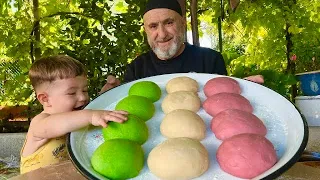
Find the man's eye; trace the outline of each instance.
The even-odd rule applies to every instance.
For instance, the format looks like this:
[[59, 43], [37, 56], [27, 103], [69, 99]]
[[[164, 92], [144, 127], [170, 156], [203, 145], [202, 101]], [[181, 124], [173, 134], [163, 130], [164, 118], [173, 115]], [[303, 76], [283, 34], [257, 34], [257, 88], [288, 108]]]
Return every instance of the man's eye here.
[[72, 93], [67, 93], [67, 95], [75, 95], [77, 93], [74, 92], [70, 92]]
[[150, 29], [154, 29], [158, 26], [154, 25], [150, 25], [149, 27]]

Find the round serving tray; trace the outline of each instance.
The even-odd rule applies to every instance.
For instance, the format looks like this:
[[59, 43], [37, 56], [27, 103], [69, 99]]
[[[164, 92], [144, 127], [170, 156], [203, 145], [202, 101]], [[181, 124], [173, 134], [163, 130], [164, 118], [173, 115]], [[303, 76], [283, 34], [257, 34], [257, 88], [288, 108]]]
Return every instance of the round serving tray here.
[[[274, 91], [263, 86], [243, 79], [233, 78], [238, 81], [242, 90], [242, 95], [250, 101], [254, 108], [254, 114], [260, 118], [266, 126], [268, 131], [266, 138], [270, 140], [273, 144], [277, 153], [278, 161], [273, 167], [254, 179], [272, 179], [278, 176], [290, 168], [294, 163], [298, 161], [308, 141], [308, 127], [304, 119], [292, 103]], [[149, 153], [153, 148], [167, 139], [160, 134], [160, 125], [164, 115], [161, 109], [161, 104], [163, 99], [167, 94], [165, 90], [165, 86], [168, 81], [173, 78], [183, 76], [187, 76], [196, 80], [199, 84], [200, 89], [198, 93], [202, 103], [206, 98], [203, 92], [203, 87], [210, 78], [221, 77], [220, 75], [193, 73], [179, 73], [177, 74], [171, 74], [155, 76], [142, 79], [127, 83], [112, 89], [100, 95], [84, 108], [87, 109], [97, 109], [114, 110], [115, 106], [120, 100], [128, 95], [128, 90], [135, 82], [142, 81], [152, 81], [158, 84], [163, 92], [160, 100], [154, 103], [156, 110], [154, 117], [146, 122], [149, 129], [149, 139], [142, 146], [145, 153], [145, 164], [139, 175], [133, 179], [139, 180], [146, 179], [150, 180], [159, 179], [149, 171], [146, 161]], [[67, 146], [72, 161], [78, 170], [89, 179], [108, 179], [94, 171], [90, 163], [90, 159], [94, 151], [104, 140], [101, 131], [101, 127], [88, 126], [77, 131], [70, 133], [67, 140]], [[206, 138], [200, 142], [205, 146], [209, 153], [210, 159], [210, 166], [207, 172], [195, 179], [220, 179], [224, 180], [229, 179], [239, 179], [222, 171], [216, 161], [216, 151], [221, 143], [210, 130], [210, 122], [212, 118], [202, 108], [197, 112], [203, 119], [207, 126], [207, 131]]]

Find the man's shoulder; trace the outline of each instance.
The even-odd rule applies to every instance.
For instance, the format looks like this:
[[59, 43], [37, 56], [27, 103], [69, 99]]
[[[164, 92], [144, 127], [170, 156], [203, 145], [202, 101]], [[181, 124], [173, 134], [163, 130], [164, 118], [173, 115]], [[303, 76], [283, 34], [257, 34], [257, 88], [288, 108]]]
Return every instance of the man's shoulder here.
[[188, 47], [191, 51], [196, 52], [203, 53], [207, 53], [220, 54], [219, 52], [213, 49], [206, 47], [202, 47], [189, 44], [187, 44], [187, 49]]
[[152, 54], [151, 50], [148, 51], [142, 54], [137, 56], [132, 62], [133, 63], [142, 63], [149, 60], [152, 56]]

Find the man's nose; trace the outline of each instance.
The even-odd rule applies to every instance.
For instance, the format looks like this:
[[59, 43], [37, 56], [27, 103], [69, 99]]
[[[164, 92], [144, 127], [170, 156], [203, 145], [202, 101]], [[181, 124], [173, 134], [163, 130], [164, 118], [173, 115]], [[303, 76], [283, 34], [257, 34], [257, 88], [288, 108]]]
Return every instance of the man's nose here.
[[158, 29], [158, 37], [161, 39], [165, 39], [167, 35], [167, 31], [164, 25], [160, 25]]

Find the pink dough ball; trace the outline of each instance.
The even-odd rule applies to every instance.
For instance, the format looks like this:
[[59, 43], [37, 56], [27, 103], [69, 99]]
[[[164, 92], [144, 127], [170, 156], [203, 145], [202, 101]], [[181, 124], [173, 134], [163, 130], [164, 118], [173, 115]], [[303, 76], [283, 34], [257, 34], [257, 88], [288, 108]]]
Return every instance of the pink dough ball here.
[[277, 156], [273, 146], [271, 142], [263, 136], [255, 134], [240, 134], [225, 140], [219, 147], [216, 154], [217, 160], [222, 170], [234, 176], [242, 178], [250, 179], [255, 177], [261, 174], [272, 167], [277, 161]]
[[211, 124], [211, 129], [212, 131], [218, 139], [223, 140], [224, 140], [231, 137], [235, 135], [247, 133], [258, 134], [264, 136], [267, 134], [267, 130], [265, 126], [261, 120], [257, 117], [254, 114], [239, 110], [235, 109], [229, 109], [219, 113], [212, 119]]
[[253, 112], [253, 108], [248, 100], [242, 96], [238, 94], [230, 93], [218, 93], [220, 94], [216, 94], [209, 97], [204, 101], [203, 106], [204, 109], [209, 115], [214, 116], [218, 114], [218, 113], [228, 109], [236, 109], [244, 111], [251, 113]]
[[212, 95], [224, 92], [229, 93], [233, 93], [240, 94], [241, 92], [240, 86], [238, 82], [235, 80], [231, 78], [227, 77], [218, 77], [216, 78], [211, 79], [205, 84], [204, 88], [204, 92], [206, 96], [207, 97], [212, 96]]

